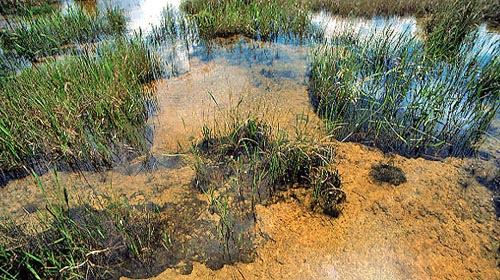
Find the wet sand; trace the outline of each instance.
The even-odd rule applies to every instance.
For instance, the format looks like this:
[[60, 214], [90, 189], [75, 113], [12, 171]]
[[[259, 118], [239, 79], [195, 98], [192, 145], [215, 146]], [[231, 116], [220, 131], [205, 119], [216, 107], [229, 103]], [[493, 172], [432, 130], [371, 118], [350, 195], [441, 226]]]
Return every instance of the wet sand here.
[[348, 200], [340, 217], [335, 219], [322, 214], [312, 212], [302, 203], [289, 196], [282, 202], [265, 207], [260, 205], [257, 209], [258, 224], [255, 229], [267, 237], [257, 249], [257, 257], [254, 263], [225, 266], [221, 270], [213, 271], [196, 262], [191, 275], [181, 275], [178, 270], [170, 269], [152, 279], [500, 279], [498, 254], [500, 230], [499, 223], [494, 211], [491, 192], [465, 173], [462, 160], [450, 159], [442, 162], [396, 157], [395, 164], [405, 171], [408, 182], [397, 186], [374, 183], [368, 174], [372, 164], [387, 160], [380, 152], [361, 145], [350, 143], [338, 143], [338, 152], [340, 160], [338, 167], [341, 174]]

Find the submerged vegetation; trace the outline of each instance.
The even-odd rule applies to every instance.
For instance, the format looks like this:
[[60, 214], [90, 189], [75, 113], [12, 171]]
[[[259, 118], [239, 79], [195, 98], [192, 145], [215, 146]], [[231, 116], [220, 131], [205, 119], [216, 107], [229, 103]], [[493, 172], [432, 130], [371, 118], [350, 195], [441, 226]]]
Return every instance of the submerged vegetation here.
[[468, 155], [482, 138], [482, 134], [488, 126], [500, 106], [500, 45], [494, 42], [483, 46], [481, 42], [470, 40], [461, 45], [460, 51], [453, 59], [444, 61], [427, 56], [424, 43], [418, 38], [406, 33], [401, 34], [388, 28], [366, 35], [357, 33], [345, 34], [316, 49], [310, 75], [310, 94], [319, 114], [326, 119], [334, 136], [341, 141], [354, 141], [376, 146], [387, 152], [396, 152], [410, 157], [427, 156], [435, 157]]
[[97, 12], [89, 13], [85, 12], [80, 8], [75, 7], [66, 12], [59, 11], [46, 15], [25, 20], [10, 22], [8, 29], [0, 31], [0, 45], [5, 52], [11, 53], [28, 58], [32, 61], [36, 61], [41, 57], [60, 54], [63, 49], [73, 45], [97, 42], [105, 36], [122, 34], [125, 29], [125, 18], [122, 12], [117, 9], [108, 9], [105, 13]]
[[87, 51], [77, 56], [68, 56], [58, 61], [50, 61], [40, 64], [35, 68], [24, 69], [20, 73], [4, 80], [0, 92], [0, 169], [10, 169], [23, 166], [33, 159], [45, 159], [49, 160], [63, 158], [72, 162], [86, 160], [100, 164], [110, 164], [113, 150], [129, 148], [133, 150], [144, 151], [146, 147], [143, 135], [143, 127], [146, 115], [145, 103], [148, 95], [141, 83], [150, 80], [154, 73], [153, 57], [144, 44], [136, 40], [119, 40], [114, 43], [107, 43], [93, 51]]
[[[132, 275], [138, 271], [150, 271], [153, 266], [154, 254], [165, 250], [168, 245], [164, 235], [168, 222], [159, 211], [159, 207], [148, 208], [144, 206], [132, 206], [123, 201], [110, 201], [102, 203], [99, 211], [86, 203], [73, 205], [68, 198], [67, 189], [60, 186], [55, 201], [47, 200], [46, 209], [29, 214], [30, 220], [21, 222], [3, 218], [0, 224], [0, 278], [8, 279], [116, 279], [123, 274]], [[44, 191], [45, 186], [38, 179], [38, 186]], [[152, 275], [146, 272], [143, 276]]]

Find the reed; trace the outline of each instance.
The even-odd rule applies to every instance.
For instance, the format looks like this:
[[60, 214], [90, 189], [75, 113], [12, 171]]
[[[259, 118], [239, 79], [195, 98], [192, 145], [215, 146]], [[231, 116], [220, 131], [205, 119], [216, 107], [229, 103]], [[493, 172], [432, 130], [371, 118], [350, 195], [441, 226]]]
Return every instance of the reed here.
[[37, 61], [42, 57], [59, 54], [67, 47], [74, 45], [97, 42], [107, 36], [118, 35], [123, 33], [125, 29], [125, 18], [122, 12], [117, 9], [109, 9], [103, 13], [98, 11], [91, 13], [84, 12], [81, 8], [75, 7], [67, 12], [57, 11], [47, 15], [20, 20], [14, 20], [9, 23], [9, 28], [0, 32], [0, 45], [6, 53], [15, 53], [16, 55], [25, 57], [32, 61]]
[[425, 52], [425, 43], [418, 38], [406, 33], [399, 33], [389, 28], [372, 32], [368, 35], [352, 33], [333, 39], [330, 43], [316, 47], [310, 71], [309, 87], [311, 99], [319, 114], [325, 119], [331, 130], [332, 135], [339, 140], [360, 142], [378, 147], [385, 152], [394, 152], [411, 157], [426, 156], [434, 158], [469, 155], [477, 144], [482, 140], [482, 136], [500, 106], [500, 66], [499, 62], [500, 46], [497, 42], [486, 43], [482, 40], [467, 40], [461, 44], [460, 51], [452, 59], [446, 60], [436, 59]]
[[456, 54], [460, 52], [460, 49], [464, 44], [471, 32], [476, 29], [480, 21], [481, 14], [480, 13], [479, 0], [454, 0], [439, 3], [433, 8], [431, 14], [424, 24], [424, 29], [426, 36], [426, 48], [427, 54], [433, 57], [441, 59], [453, 59]]
[[154, 58], [143, 43], [136, 39], [128, 41], [121, 39], [87, 51], [76, 56], [67, 56], [59, 60], [53, 59], [37, 65], [36, 67], [24, 69], [18, 74], [5, 79], [0, 90], [0, 170], [7, 170], [24, 166], [33, 159], [44, 159], [54, 162], [64, 159], [73, 162], [89, 162], [96, 166], [106, 166], [112, 163], [113, 154], [121, 150], [145, 151], [146, 146], [143, 134], [143, 128], [146, 116], [146, 100], [151, 97], [141, 84], [153, 79], [155, 71]]

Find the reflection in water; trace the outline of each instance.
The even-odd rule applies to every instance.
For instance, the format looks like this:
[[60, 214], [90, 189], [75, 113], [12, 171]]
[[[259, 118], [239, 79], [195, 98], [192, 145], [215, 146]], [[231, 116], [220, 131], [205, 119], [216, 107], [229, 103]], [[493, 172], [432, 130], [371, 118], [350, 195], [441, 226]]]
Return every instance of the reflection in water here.
[[412, 17], [394, 17], [389, 19], [381, 17], [374, 17], [370, 19], [360, 18], [348, 18], [336, 16], [333, 16], [327, 13], [322, 12], [316, 14], [313, 18], [313, 22], [325, 28], [325, 37], [330, 38], [336, 35], [341, 35], [350, 32], [359, 33], [365, 35], [371, 35], [375, 31], [382, 31], [388, 28], [395, 33], [406, 33], [416, 35], [420, 30], [417, 24], [416, 18]]
[[[82, 5], [88, 9], [95, 9], [96, 7], [101, 10], [104, 10], [109, 7], [117, 7], [123, 10], [128, 18], [128, 28], [130, 32], [138, 31], [140, 30], [146, 33], [151, 31], [152, 25], [158, 24], [160, 22], [163, 11], [164, 8], [168, 6], [178, 9], [181, 1], [179, 0], [164, 0], [160, 1], [156, 0], [96, 0], [98, 1], [83, 2]], [[66, 9], [75, 3], [74, 0], [63, 0], [63, 9]]]

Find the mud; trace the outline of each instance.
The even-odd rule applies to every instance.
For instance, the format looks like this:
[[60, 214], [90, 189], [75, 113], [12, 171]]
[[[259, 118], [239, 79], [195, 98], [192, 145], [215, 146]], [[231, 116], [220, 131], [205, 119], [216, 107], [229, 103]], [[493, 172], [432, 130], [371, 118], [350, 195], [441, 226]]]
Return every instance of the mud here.
[[468, 176], [470, 184], [465, 188], [457, 182], [457, 178], [463, 175], [462, 160], [451, 159], [441, 162], [396, 157], [395, 165], [405, 170], [408, 181], [396, 188], [372, 183], [369, 174], [372, 164], [385, 159], [381, 153], [357, 144], [343, 143], [338, 145], [338, 152], [341, 157], [338, 167], [342, 176], [348, 199], [341, 215], [336, 219], [312, 212], [292, 196], [268, 207], [258, 206], [256, 230], [261, 232], [260, 236], [266, 236], [264, 245], [257, 248], [257, 257], [253, 263], [227, 266], [217, 271], [213, 271], [202, 265], [194, 262], [192, 274], [182, 276], [174, 269], [166, 271], [154, 279], [499, 279], [500, 273], [497, 259], [500, 229], [493, 205], [491, 192]]

